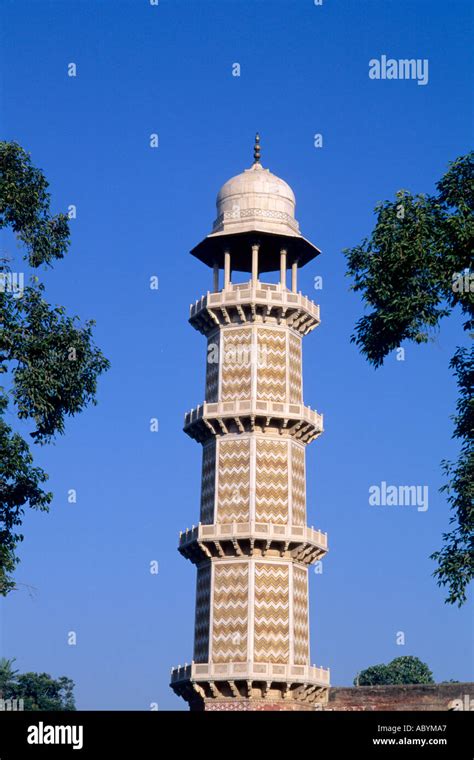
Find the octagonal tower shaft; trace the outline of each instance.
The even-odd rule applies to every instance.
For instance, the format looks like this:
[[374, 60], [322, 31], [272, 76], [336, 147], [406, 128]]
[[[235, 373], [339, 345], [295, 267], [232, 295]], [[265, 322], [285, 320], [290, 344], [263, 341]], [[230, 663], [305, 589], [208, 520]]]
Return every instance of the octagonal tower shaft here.
[[[262, 233], [246, 229], [240, 233], [232, 220], [232, 232], [218, 241], [223, 247], [219, 256], [214, 258], [215, 238], [206, 252], [205, 240], [198, 257], [214, 266], [214, 289], [191, 306], [190, 323], [207, 338], [205, 401], [185, 416], [185, 431], [203, 446], [200, 524], [180, 534], [179, 551], [197, 566], [194, 650], [192, 663], [172, 670], [171, 687], [195, 709], [312, 709], [327, 698], [330, 671], [310, 665], [308, 605], [308, 568], [327, 552], [327, 535], [306, 525], [305, 447], [323, 431], [323, 417], [304, 404], [302, 388], [302, 338], [319, 324], [319, 307], [297, 291], [297, 269], [302, 237], [266, 231], [275, 238], [270, 244], [265, 239], [266, 267], [280, 268], [280, 284], [267, 284], [259, 281], [259, 254], [262, 248]], [[236, 284], [231, 283], [231, 266], [233, 254], [253, 274], [249, 282]], [[285, 283], [289, 261], [292, 271], [290, 290]], [[219, 266], [224, 265], [224, 284], [219, 286]], [[274, 245], [281, 245], [275, 262]], [[231, 190], [236, 193], [236, 177]]]

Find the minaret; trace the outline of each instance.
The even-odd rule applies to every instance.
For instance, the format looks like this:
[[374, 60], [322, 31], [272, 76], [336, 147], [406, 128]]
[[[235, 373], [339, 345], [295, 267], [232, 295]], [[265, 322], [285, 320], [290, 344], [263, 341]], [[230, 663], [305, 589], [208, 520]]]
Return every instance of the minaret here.
[[[224, 184], [217, 197], [217, 216], [212, 232], [190, 252], [213, 270], [213, 288], [190, 308], [190, 323], [207, 338], [205, 401], [185, 415], [184, 431], [203, 446], [200, 517], [198, 525], [180, 534], [179, 551], [197, 567], [194, 653], [192, 663], [171, 670], [171, 687], [195, 710], [313, 710], [327, 700], [330, 671], [310, 664], [308, 609], [308, 570], [327, 553], [327, 535], [306, 525], [305, 447], [324, 431], [322, 416], [302, 402], [302, 338], [319, 324], [319, 307], [297, 290], [297, 271], [321, 252], [301, 235], [294, 215], [296, 198], [288, 184], [260, 164], [260, 138], [256, 137], [253, 166]], [[260, 279], [264, 272], [280, 271], [279, 284], [268, 284]], [[232, 271], [249, 272], [252, 279], [243, 283], [232, 283]], [[291, 269], [291, 288], [287, 287], [287, 269]]]

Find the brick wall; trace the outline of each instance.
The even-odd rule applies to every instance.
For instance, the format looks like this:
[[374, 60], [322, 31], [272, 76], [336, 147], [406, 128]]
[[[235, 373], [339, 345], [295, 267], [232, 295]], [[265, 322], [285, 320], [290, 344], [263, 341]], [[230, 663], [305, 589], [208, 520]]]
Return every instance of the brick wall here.
[[219, 700], [205, 699], [204, 711], [299, 711], [314, 711], [314, 705], [305, 705], [301, 703], [295, 703], [291, 701], [277, 700], [273, 701], [265, 700]]
[[330, 688], [328, 702], [323, 710], [358, 711], [410, 710], [421, 711], [443, 711], [451, 709], [461, 710], [474, 710], [474, 683], [470, 682], [424, 685], [337, 687]]

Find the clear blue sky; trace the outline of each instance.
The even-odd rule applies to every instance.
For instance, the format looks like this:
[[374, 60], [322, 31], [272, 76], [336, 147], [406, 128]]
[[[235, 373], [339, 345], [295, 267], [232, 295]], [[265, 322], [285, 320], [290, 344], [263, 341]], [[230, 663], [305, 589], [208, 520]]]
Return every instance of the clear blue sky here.
[[[261, 2], [161, 1], [155, 8], [146, 0], [3, 1], [0, 55], [2, 138], [20, 141], [49, 178], [55, 212], [76, 204], [70, 255], [44, 275], [50, 300], [83, 317], [97, 319], [96, 340], [113, 364], [100, 383], [98, 406], [67, 422], [67, 434], [50, 447], [36, 450], [37, 461], [47, 469], [55, 496], [51, 514], [27, 515], [17, 581], [36, 587], [32, 598], [23, 587], [2, 603], [1, 655], [17, 658], [18, 668], [73, 677], [78, 707], [85, 709], [147, 709], [153, 701], [162, 709], [187, 709], [168, 687], [169, 669], [192, 657], [195, 570], [176, 550], [178, 532], [198, 521], [201, 448], [181, 431], [184, 412], [203, 400], [205, 342], [187, 323], [189, 304], [210, 288], [211, 272], [187, 253], [211, 229], [219, 185], [250, 165], [254, 132], [261, 131], [262, 163], [293, 186], [302, 232], [324, 252], [301, 272], [299, 287], [321, 305], [322, 325], [304, 341], [304, 393], [306, 403], [324, 413], [326, 433], [308, 449], [308, 522], [328, 532], [331, 548], [322, 575], [311, 575], [312, 662], [331, 667], [333, 685], [350, 684], [358, 669], [402, 655], [414, 654], [430, 664], [436, 679], [472, 679], [470, 610], [446, 606], [432, 576], [430, 553], [438, 548], [450, 514], [441, 494], [440, 460], [457, 455], [451, 436], [457, 389], [447, 365], [457, 342], [465, 341], [458, 313], [445, 322], [432, 343], [423, 347], [407, 345], [404, 363], [390, 355], [382, 369], [374, 371], [348, 341], [362, 304], [349, 290], [342, 248], [356, 244], [372, 229], [374, 205], [402, 188], [430, 193], [450, 161], [468, 150], [470, 130], [468, 49], [471, 23], [468, 0], [336, 1]], [[368, 488], [381, 483], [429, 485], [429, 510], [369, 507]], [[367, 61], [383, 54], [396, 58], [429, 58], [429, 83], [370, 80]], [[149, 418], [159, 417], [159, 433], [149, 433]], [[313, 148], [313, 134], [323, 133], [324, 148]], [[159, 133], [159, 149], [149, 148], [149, 134]], [[159, 292], [148, 289], [151, 275], [159, 276]], [[67, 646], [67, 631], [77, 632], [77, 646]], [[148, 572], [151, 559], [160, 562], [157, 577]], [[323, 290], [313, 290], [314, 276], [323, 276]], [[70, 488], [77, 489], [77, 505], [66, 500]], [[77, 78], [66, 76], [70, 62], [77, 64]], [[405, 632], [406, 646], [396, 645], [396, 632]], [[241, 63], [241, 78], [231, 76], [234, 62]]]

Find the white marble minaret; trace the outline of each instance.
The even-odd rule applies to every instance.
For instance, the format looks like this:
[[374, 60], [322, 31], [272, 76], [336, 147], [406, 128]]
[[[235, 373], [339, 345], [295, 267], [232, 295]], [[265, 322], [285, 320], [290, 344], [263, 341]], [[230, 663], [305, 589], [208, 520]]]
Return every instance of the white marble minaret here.
[[[217, 196], [217, 216], [212, 232], [191, 253], [213, 269], [213, 289], [191, 306], [190, 323], [207, 338], [205, 401], [186, 415], [184, 431], [203, 446], [200, 519], [197, 526], [180, 534], [179, 551], [197, 566], [194, 656], [192, 663], [172, 670], [171, 687], [196, 710], [313, 709], [327, 698], [330, 671], [310, 664], [308, 606], [308, 568], [327, 553], [327, 535], [306, 525], [305, 447], [324, 431], [322, 416], [304, 404], [302, 393], [302, 338], [319, 324], [319, 307], [297, 290], [297, 271], [320, 253], [317, 248], [301, 236], [295, 216], [295, 197], [288, 184], [261, 166], [258, 134], [252, 167], [225, 183]], [[260, 277], [267, 271], [281, 271], [279, 284], [266, 284]], [[232, 284], [232, 271], [249, 272], [252, 279], [244, 283]], [[291, 269], [291, 286], [287, 286], [287, 269]]]

